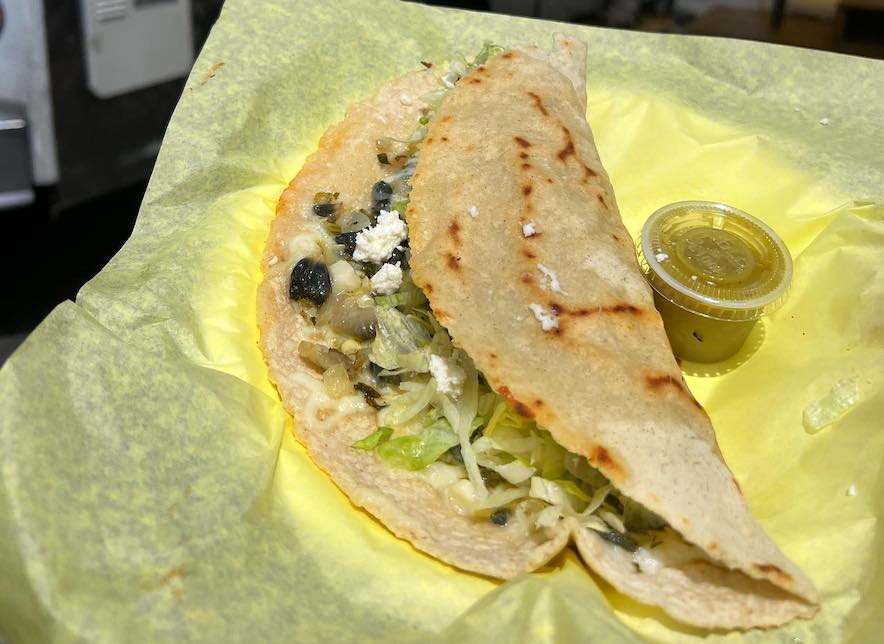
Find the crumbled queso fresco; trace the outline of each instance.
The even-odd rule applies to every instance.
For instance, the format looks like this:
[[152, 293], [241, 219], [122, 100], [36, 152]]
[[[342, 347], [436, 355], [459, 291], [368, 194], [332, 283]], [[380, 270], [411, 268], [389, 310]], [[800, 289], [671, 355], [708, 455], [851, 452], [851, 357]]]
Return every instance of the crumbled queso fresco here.
[[437, 389], [440, 393], [456, 397], [460, 396], [466, 375], [465, 371], [451, 358], [443, 358], [437, 355], [433, 354], [429, 356], [429, 369], [430, 373], [436, 381], [437, 385]]
[[468, 213], [473, 219], [477, 218], [479, 214], [478, 209], [474, 204], [473, 206], [472, 206], [468, 209]]
[[403, 277], [403, 273], [399, 263], [395, 264], [385, 263], [370, 279], [371, 286], [373, 292], [380, 295], [388, 295], [394, 293], [399, 290]]
[[377, 219], [377, 225], [366, 229], [357, 234], [355, 249], [353, 253], [353, 259], [357, 261], [365, 261], [380, 264], [387, 260], [399, 244], [407, 238], [407, 226], [401, 219], [396, 211], [381, 210]]
[[542, 287], [564, 295], [566, 294], [561, 287], [557, 274], [552, 270], [542, 264], [538, 264], [538, 270], [542, 273], [541, 284]]
[[522, 226], [523, 236], [527, 238], [532, 236], [536, 234], [536, 223], [532, 220]]
[[532, 302], [529, 307], [544, 331], [550, 331], [559, 327], [558, 317], [554, 310], [547, 311], [543, 306]]

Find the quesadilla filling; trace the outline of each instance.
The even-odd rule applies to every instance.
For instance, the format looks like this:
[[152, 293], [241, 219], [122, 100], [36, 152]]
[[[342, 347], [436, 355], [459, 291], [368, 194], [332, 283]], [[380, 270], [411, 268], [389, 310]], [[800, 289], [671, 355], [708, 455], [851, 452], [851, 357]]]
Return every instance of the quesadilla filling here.
[[343, 203], [336, 192], [316, 193], [311, 215], [321, 220], [322, 235], [297, 237], [288, 244], [293, 265], [288, 294], [316, 328], [315, 341], [300, 341], [298, 354], [322, 372], [326, 395], [342, 402], [361, 394], [365, 402], [378, 410], [378, 429], [355, 443], [351, 448], [374, 451], [389, 467], [420, 472], [460, 513], [497, 526], [540, 533], [555, 526], [562, 518], [571, 516], [609, 542], [633, 553], [636, 569], [652, 574], [661, 565], [647, 550], [661, 542], [666, 522], [621, 494], [582, 456], [568, 452], [534, 421], [518, 414], [511, 404], [491, 388], [466, 353], [454, 346], [449, 335], [435, 318], [422, 291], [412, 282], [409, 267], [410, 250], [404, 216], [426, 126], [446, 93], [475, 66], [502, 50], [488, 43], [472, 63], [456, 58], [441, 79], [441, 88], [418, 98], [402, 96], [403, 103], [419, 100], [425, 104], [413, 135], [406, 139], [384, 138], [377, 141], [379, 180], [360, 204]]

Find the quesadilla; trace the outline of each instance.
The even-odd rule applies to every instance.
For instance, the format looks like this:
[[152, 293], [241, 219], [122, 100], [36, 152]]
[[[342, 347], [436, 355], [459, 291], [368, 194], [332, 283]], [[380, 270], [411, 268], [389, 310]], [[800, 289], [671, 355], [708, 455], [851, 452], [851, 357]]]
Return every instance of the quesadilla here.
[[311, 457], [355, 503], [420, 550], [461, 569], [504, 579], [539, 568], [573, 542], [587, 566], [619, 591], [687, 623], [708, 628], [767, 627], [815, 614], [819, 596], [811, 581], [775, 545], [752, 516], [736, 480], [723, 461], [708, 415], [689, 392], [670, 348], [586, 121], [585, 44], [559, 35], [550, 53], [529, 45], [505, 50], [488, 44], [472, 61], [456, 57], [441, 76], [431, 65], [385, 84], [377, 95], [351, 107], [341, 123], [329, 129], [279, 201], [263, 257], [264, 280], [258, 291], [259, 340], [273, 380]]

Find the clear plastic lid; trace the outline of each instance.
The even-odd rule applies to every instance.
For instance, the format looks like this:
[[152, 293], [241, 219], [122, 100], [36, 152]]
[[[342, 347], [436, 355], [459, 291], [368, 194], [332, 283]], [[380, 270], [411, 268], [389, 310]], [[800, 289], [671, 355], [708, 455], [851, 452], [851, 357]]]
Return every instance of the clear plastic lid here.
[[720, 203], [700, 201], [687, 201], [670, 204], [656, 211], [643, 226], [638, 252], [649, 281], [654, 290], [674, 304], [701, 315], [724, 320], [743, 321], [754, 320], [775, 310], [785, 300], [792, 277], [792, 261], [788, 249], [772, 229], [757, 219], [733, 207]]

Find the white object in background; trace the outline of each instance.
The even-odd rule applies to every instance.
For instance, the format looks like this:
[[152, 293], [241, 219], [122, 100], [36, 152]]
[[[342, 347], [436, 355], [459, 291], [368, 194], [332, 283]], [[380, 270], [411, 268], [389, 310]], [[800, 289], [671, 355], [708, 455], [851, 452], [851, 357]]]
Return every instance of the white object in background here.
[[89, 88], [97, 97], [107, 98], [183, 76], [188, 73], [194, 61], [191, 0], [79, 0]]
[[[40, 0], [0, 0], [4, 23], [0, 31], [0, 103], [9, 103], [23, 106], [30, 146], [31, 165], [29, 172], [34, 185], [50, 185], [58, 181], [58, 164], [56, 154], [52, 107], [43, 4]], [[22, 205], [23, 200], [7, 200], [5, 206]], [[24, 191], [18, 194], [23, 198]]]

